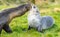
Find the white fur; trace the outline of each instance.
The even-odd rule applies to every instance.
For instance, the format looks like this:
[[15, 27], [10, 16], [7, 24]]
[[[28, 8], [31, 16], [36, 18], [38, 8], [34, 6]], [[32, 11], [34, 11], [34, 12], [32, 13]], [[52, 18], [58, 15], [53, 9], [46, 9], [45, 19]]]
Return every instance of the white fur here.
[[53, 18], [49, 16], [42, 16], [44, 17], [41, 16], [39, 11], [35, 5], [32, 5], [32, 9], [30, 11], [28, 15], [28, 23], [30, 27], [38, 28], [38, 31], [42, 31], [42, 29], [47, 29], [53, 26], [53, 22], [54, 22]]

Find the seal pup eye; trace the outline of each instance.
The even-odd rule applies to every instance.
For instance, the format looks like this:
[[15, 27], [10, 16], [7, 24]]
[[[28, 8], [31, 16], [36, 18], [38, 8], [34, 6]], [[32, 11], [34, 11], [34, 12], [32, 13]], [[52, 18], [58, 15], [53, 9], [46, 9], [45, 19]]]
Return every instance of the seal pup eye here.
[[33, 8], [36, 8], [34, 5]]

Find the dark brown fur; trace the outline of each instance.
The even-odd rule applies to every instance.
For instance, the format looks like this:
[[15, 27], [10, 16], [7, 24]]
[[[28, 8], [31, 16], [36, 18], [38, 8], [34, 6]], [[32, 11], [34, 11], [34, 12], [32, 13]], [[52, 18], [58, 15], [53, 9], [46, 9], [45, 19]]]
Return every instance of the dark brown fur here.
[[7, 33], [11, 33], [12, 31], [9, 26], [9, 24], [13, 18], [24, 15], [29, 9], [30, 11], [31, 5], [29, 4], [26, 4], [13, 8], [3, 10], [0, 14], [0, 34], [2, 30], [2, 29], [6, 31]]

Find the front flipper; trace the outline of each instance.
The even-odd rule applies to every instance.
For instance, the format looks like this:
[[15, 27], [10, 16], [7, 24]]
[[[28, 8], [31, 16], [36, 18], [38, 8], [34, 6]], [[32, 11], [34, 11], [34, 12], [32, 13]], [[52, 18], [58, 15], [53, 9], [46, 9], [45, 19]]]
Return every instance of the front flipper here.
[[42, 25], [38, 26], [38, 30], [37, 28], [38, 32], [42, 32]]
[[29, 26], [28, 29], [29, 30], [32, 28]]
[[3, 27], [4, 30], [8, 33], [12, 33], [12, 31], [9, 26], [10, 25], [5, 24]]
[[0, 25], [0, 34], [1, 34], [3, 27], [3, 25]]

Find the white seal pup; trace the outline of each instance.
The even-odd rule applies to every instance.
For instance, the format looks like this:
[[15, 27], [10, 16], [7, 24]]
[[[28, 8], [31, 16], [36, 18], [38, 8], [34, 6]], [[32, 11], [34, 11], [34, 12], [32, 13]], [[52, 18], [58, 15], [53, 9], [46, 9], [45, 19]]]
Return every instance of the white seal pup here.
[[43, 29], [47, 29], [53, 26], [54, 22], [53, 18], [50, 16], [41, 16], [39, 11], [37, 7], [33, 4], [31, 9], [30, 10], [29, 14], [28, 15], [28, 27], [29, 25], [28, 30], [32, 28], [32, 27], [37, 29], [39, 32], [43, 30]]

